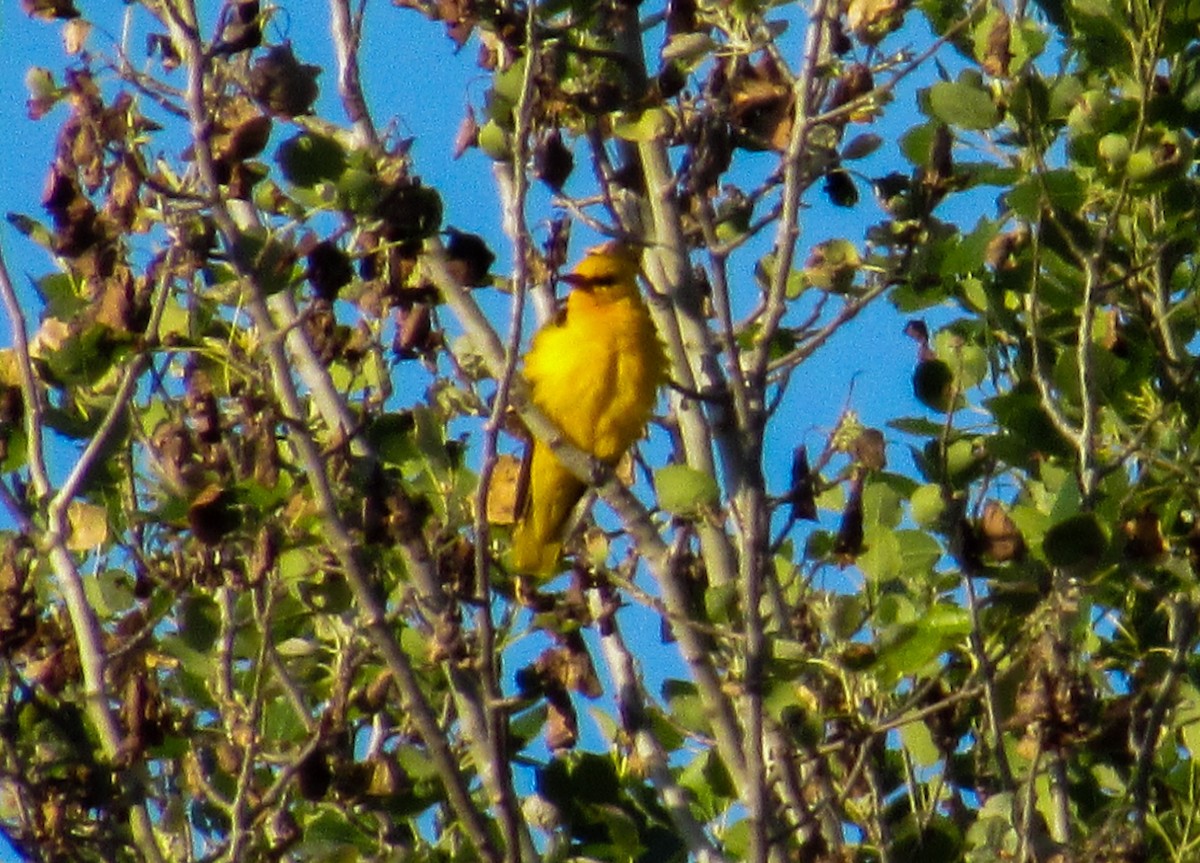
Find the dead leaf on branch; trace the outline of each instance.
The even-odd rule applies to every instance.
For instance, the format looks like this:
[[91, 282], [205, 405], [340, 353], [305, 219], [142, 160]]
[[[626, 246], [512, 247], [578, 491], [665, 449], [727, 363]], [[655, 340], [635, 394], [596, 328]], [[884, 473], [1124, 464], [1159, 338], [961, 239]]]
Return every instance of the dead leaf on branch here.
[[47, 21], [79, 18], [80, 14], [75, 7], [73, 0], [21, 0], [22, 10], [31, 18]]
[[520, 513], [521, 489], [523, 482], [524, 460], [509, 454], [503, 454], [498, 456], [492, 470], [486, 498], [486, 515], [489, 523], [495, 525], [510, 525], [515, 523]]
[[977, 527], [981, 545], [980, 552], [995, 563], [1002, 563], [1023, 558], [1025, 551], [1024, 539], [1016, 525], [1002, 504], [991, 499], [985, 505]]
[[988, 33], [985, 45], [984, 55], [981, 59], [981, 65], [988, 74], [998, 77], [1004, 77], [1008, 75], [1013, 56], [1011, 50], [1011, 21], [1003, 7], [997, 6], [996, 10], [997, 16]]
[[253, 95], [273, 113], [288, 118], [308, 113], [317, 97], [319, 90], [316, 79], [322, 70], [320, 66], [301, 63], [296, 57], [289, 42], [270, 48], [268, 53], [257, 60], [250, 73], [250, 89]]

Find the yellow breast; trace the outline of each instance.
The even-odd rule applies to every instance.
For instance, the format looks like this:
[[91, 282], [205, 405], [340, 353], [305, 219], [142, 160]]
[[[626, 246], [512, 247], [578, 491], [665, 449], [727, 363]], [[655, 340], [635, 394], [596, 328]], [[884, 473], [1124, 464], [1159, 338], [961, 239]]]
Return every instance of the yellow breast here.
[[571, 442], [602, 460], [614, 463], [642, 434], [654, 408], [658, 388], [665, 380], [665, 357], [645, 305], [637, 294], [613, 299], [604, 295], [577, 289], [568, 298], [565, 321], [545, 327], [536, 336], [526, 360], [525, 376], [531, 385], [535, 404], [561, 427]]

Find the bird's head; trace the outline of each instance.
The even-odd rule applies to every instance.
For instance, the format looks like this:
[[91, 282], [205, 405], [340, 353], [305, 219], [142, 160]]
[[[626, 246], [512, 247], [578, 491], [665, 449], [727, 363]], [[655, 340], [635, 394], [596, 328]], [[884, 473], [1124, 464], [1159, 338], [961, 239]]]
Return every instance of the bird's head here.
[[562, 276], [562, 280], [576, 289], [585, 291], [594, 295], [599, 299], [617, 299], [638, 294], [637, 277], [640, 270], [640, 250], [618, 241], [611, 241], [590, 249], [571, 274]]

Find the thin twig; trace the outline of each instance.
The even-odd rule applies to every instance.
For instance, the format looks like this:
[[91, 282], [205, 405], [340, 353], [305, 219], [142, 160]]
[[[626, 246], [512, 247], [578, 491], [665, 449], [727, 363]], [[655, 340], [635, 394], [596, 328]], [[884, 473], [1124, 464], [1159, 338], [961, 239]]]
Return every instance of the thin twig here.
[[1056, 429], [1079, 450], [1081, 443], [1081, 433], [1065, 415], [1057, 402], [1042, 354], [1040, 328], [1040, 309], [1039, 288], [1040, 282], [1036, 238], [1035, 240], [1033, 272], [1026, 304], [1028, 324], [1027, 331], [1030, 347], [1032, 374], [1042, 407]]
[[[499, 688], [500, 660], [495, 648], [495, 629], [492, 617], [491, 561], [487, 501], [487, 496], [497, 459], [499, 437], [508, 409], [509, 392], [519, 359], [523, 319], [529, 279], [528, 266], [531, 244], [525, 211], [529, 185], [527, 171], [529, 137], [531, 133], [535, 103], [535, 74], [540, 58], [535, 37], [536, 3], [528, 4], [525, 24], [526, 46], [524, 72], [515, 112], [512, 161], [508, 172], [511, 182], [500, 184], [512, 192], [505, 199], [504, 227], [513, 247], [512, 301], [504, 362], [489, 415], [484, 426], [480, 472], [475, 504], [475, 614], [485, 713], [496, 778], [492, 785], [506, 848], [506, 859], [512, 863], [519, 860], [534, 861], [538, 856], [520, 813], [506, 750], [506, 717], [498, 706], [503, 696]], [[497, 172], [507, 167], [497, 163]]]
[[769, 361], [767, 368], [769, 375], [775, 375], [782, 371], [789, 371], [809, 358], [847, 323], [855, 318], [875, 300], [885, 294], [889, 286], [884, 279], [879, 279], [875, 284], [868, 288], [859, 296], [846, 303], [830, 320], [809, 337], [803, 340], [802, 344], [785, 354]]
[[800, 231], [798, 217], [803, 190], [812, 182], [804, 156], [818, 100], [819, 68], [828, 52], [828, 32], [831, 0], [814, 0], [805, 39], [802, 68], [792, 87], [795, 114], [787, 147], [783, 156], [784, 178], [781, 211], [772, 252], [776, 268], [766, 293], [762, 327], [763, 337], [748, 359], [749, 381], [760, 386], [765, 379], [770, 353], [770, 341], [787, 309], [786, 288]]
[[996, 690], [996, 674], [994, 662], [988, 654], [981, 634], [983, 630], [978, 599], [970, 573], [964, 571], [962, 579], [972, 626], [969, 641], [982, 678], [984, 690], [984, 706], [990, 730], [994, 739], [994, 754], [1001, 783], [1005, 789], [1015, 790], [1015, 783], [1004, 743], [1004, 731], [999, 712], [999, 697]]
[[1197, 622], [1196, 608], [1190, 601], [1178, 596], [1170, 604], [1170, 631], [1173, 636], [1170, 662], [1158, 688], [1158, 692], [1146, 716], [1144, 729], [1137, 745], [1133, 776], [1129, 784], [1132, 808], [1131, 819], [1135, 835], [1142, 835], [1145, 828], [1150, 798], [1151, 778], [1154, 768], [1159, 738], [1165, 721], [1174, 699], [1180, 681], [1187, 672], [1188, 662], [1196, 637]]

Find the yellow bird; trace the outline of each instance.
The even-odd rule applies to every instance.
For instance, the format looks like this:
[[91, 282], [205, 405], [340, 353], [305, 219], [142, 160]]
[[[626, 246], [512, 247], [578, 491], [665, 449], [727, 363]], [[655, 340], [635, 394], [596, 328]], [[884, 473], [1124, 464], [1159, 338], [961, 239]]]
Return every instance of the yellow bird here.
[[[538, 331], [525, 358], [524, 377], [530, 386], [533, 403], [559, 427], [569, 442], [603, 462], [614, 466], [645, 430], [655, 404], [659, 386], [666, 381], [666, 358], [638, 286], [639, 256], [636, 250], [615, 241], [591, 249], [572, 274], [563, 277], [573, 288], [560, 314]], [[534, 442], [524, 509], [514, 531], [513, 569], [527, 575], [551, 575], [558, 563], [566, 520], [586, 489], [586, 484], [563, 466], [544, 441]]]

